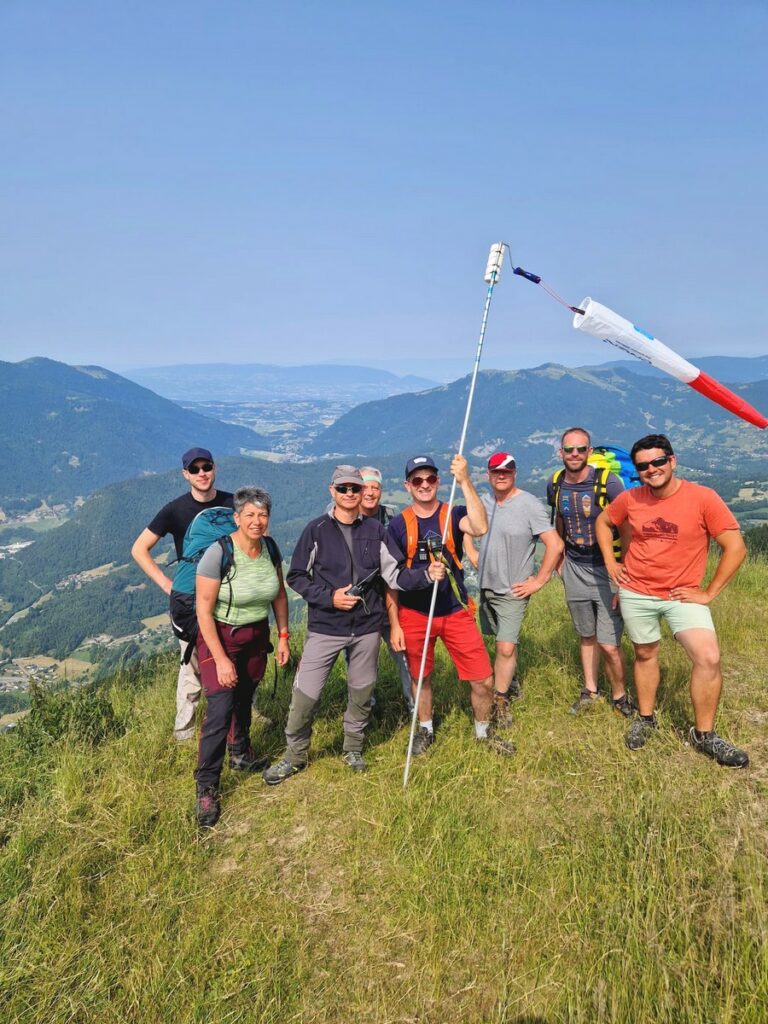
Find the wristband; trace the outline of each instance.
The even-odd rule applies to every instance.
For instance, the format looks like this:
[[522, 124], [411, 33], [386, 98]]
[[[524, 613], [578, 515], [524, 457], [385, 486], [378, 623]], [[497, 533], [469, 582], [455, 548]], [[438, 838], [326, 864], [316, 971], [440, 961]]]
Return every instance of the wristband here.
[[288, 630], [284, 630], [286, 631], [279, 631], [278, 634], [278, 638], [281, 639], [285, 638], [286, 639], [290, 637], [290, 634]]

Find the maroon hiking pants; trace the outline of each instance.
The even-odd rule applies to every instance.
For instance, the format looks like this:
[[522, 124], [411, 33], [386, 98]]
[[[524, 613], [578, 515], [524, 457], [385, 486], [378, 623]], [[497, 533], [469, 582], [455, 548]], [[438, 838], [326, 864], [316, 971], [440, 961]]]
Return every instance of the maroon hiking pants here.
[[207, 698], [206, 709], [200, 733], [198, 752], [198, 762], [195, 776], [199, 788], [218, 787], [227, 745], [235, 755], [245, 752], [249, 746], [253, 694], [265, 671], [270, 644], [268, 619], [245, 625], [233, 626], [217, 621], [216, 625], [219, 638], [225, 651], [234, 664], [237, 672], [237, 682], [233, 688], [222, 687], [219, 683], [214, 659], [202, 635], [198, 635], [197, 648], [201, 682]]

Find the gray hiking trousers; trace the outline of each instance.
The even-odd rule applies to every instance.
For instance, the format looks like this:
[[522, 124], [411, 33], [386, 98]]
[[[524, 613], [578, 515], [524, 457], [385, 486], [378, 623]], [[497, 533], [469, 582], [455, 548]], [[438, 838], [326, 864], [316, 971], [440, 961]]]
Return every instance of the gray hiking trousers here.
[[344, 752], [362, 752], [365, 729], [369, 721], [377, 672], [380, 635], [379, 631], [361, 636], [332, 636], [308, 631], [295, 679], [286, 729], [287, 756], [295, 764], [303, 764], [307, 762], [313, 722], [323, 690], [338, 655], [342, 651], [347, 651], [348, 663], [347, 674], [348, 702], [344, 717]]

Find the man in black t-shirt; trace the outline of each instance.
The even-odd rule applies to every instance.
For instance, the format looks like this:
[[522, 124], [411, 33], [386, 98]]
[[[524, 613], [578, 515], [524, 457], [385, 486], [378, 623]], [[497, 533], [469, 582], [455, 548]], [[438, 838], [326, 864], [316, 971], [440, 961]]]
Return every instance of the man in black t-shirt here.
[[[194, 447], [185, 452], [182, 458], [182, 474], [190, 486], [190, 491], [171, 501], [162, 508], [134, 542], [131, 552], [133, 558], [150, 579], [166, 593], [170, 594], [173, 583], [150, 553], [162, 537], [171, 534], [174, 541], [177, 559], [183, 555], [183, 542], [188, 526], [200, 511], [215, 506], [233, 508], [232, 493], [215, 490], [216, 469], [211, 452], [205, 448]], [[194, 720], [196, 705], [202, 692], [195, 649], [188, 664], [181, 662], [178, 675], [174, 732], [175, 738], [180, 741], [194, 738]], [[180, 641], [183, 654], [188, 644]]]

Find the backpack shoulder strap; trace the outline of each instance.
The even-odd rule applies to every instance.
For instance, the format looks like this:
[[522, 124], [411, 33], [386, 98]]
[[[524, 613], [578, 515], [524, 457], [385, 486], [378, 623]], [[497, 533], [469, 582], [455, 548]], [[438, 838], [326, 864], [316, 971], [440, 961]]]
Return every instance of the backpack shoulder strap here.
[[406, 529], [406, 563], [407, 567], [411, 567], [416, 553], [418, 542], [418, 523], [416, 514], [412, 507], [408, 506], [401, 512]]
[[453, 530], [453, 516], [448, 517], [448, 507], [447, 503], [441, 503], [439, 514], [439, 523], [441, 535], [445, 534], [445, 546], [457, 567], [459, 564]]
[[554, 525], [555, 519], [557, 512], [559, 496], [562, 481], [565, 471], [564, 467], [554, 473], [551, 481], [553, 485], [553, 495], [551, 505], [550, 524]]
[[227, 535], [217, 538], [216, 542], [222, 550], [221, 573], [221, 580], [223, 581], [229, 576], [234, 565], [234, 546], [231, 535]]
[[279, 568], [280, 564], [280, 559], [277, 545], [273, 538], [265, 534], [262, 538], [265, 544], [274, 568]]
[[220, 547], [222, 552], [221, 571], [221, 583], [227, 582], [229, 589], [229, 597], [225, 614], [228, 615], [231, 609], [233, 600], [233, 589], [232, 580], [235, 574], [234, 555], [234, 545], [231, 535], [226, 535], [218, 538], [216, 542]]
[[597, 505], [603, 510], [609, 503], [607, 488], [607, 479], [610, 471], [607, 468], [595, 469], [594, 486], [594, 492]]

